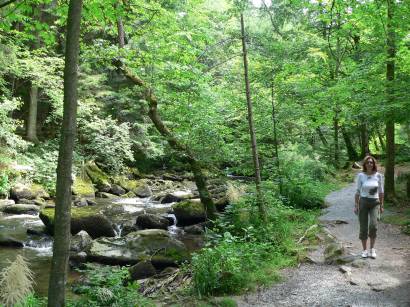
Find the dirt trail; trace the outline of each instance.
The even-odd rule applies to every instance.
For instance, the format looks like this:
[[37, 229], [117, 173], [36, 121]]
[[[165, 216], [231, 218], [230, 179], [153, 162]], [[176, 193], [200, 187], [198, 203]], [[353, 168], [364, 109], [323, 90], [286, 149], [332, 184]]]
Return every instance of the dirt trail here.
[[325, 199], [329, 207], [320, 219], [321, 223], [343, 244], [347, 255], [352, 255], [355, 260], [351, 263], [345, 264], [349, 272], [341, 273], [339, 265], [311, 264], [303, 264], [298, 268], [283, 270], [284, 282], [263, 290], [237, 298], [238, 306], [350, 306], [387, 307], [394, 306], [403, 307], [410, 306], [410, 236], [401, 233], [396, 226], [380, 223], [378, 227], [378, 237], [376, 243], [377, 259], [360, 259], [361, 245], [358, 239], [358, 222], [353, 210], [355, 187], [353, 184], [343, 189], [332, 193]]

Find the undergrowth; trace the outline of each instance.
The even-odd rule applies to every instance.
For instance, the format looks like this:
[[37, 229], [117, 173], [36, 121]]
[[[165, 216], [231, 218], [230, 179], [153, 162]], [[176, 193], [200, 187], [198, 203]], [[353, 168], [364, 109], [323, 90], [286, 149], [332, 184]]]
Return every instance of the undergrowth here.
[[235, 204], [228, 206], [224, 215], [217, 220], [213, 229], [207, 233], [207, 247], [193, 255], [191, 266], [193, 279], [192, 290], [198, 296], [229, 294], [235, 294], [254, 289], [258, 286], [265, 286], [279, 280], [278, 269], [296, 264], [301, 251], [296, 241], [310, 225], [314, 225], [319, 210], [304, 210], [292, 208], [285, 206], [272, 189], [267, 189], [265, 185], [264, 197], [267, 213], [266, 221], [262, 221], [259, 217], [254, 194], [250, 194]]

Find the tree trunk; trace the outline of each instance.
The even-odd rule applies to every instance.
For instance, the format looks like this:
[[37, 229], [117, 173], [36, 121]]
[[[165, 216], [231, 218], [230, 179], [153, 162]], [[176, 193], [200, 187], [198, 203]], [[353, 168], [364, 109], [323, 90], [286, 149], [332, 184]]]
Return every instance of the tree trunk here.
[[339, 124], [338, 113], [337, 110], [333, 119], [334, 129], [334, 164], [336, 168], [339, 168], [339, 132]]
[[65, 286], [67, 278], [67, 272], [69, 255], [70, 239], [71, 206], [72, 164], [73, 153], [76, 131], [77, 95], [77, 84], [78, 78], [77, 74], [79, 47], [80, 28], [82, 4], [82, 0], [70, 0], [68, 13], [66, 43], [64, 77], [64, 110], [57, 171], [56, 197], [55, 220], [53, 254], [48, 292], [48, 307], [58, 307], [65, 306]]
[[328, 144], [327, 140], [322, 131], [319, 126], [318, 128], [317, 126], [316, 131], [317, 132], [320, 139], [324, 146], [327, 147], [328, 145]]
[[[395, 46], [395, 32], [393, 22], [395, 0], [387, 0], [387, 21], [386, 25], [387, 43], [386, 77], [387, 82], [386, 85], [386, 102], [389, 107], [394, 103], [394, 90], [395, 68], [395, 55], [396, 51]], [[386, 156], [385, 179], [385, 195], [386, 199], [393, 199], [395, 196], [394, 175], [395, 159], [395, 146], [394, 115], [392, 111], [389, 111], [386, 117]]]
[[360, 131], [361, 137], [361, 158], [363, 158], [368, 155], [370, 154], [369, 143], [369, 138], [368, 133], [367, 124], [363, 121], [361, 125]]
[[383, 136], [379, 130], [377, 128], [377, 136], [379, 140], [382, 150], [385, 151], [386, 148], [385, 143], [383, 139]]
[[272, 82], [271, 89], [272, 87], [271, 96], [272, 108], [272, 112], [273, 130], [274, 138], [275, 160], [277, 169], [277, 173], [279, 178], [279, 190], [281, 195], [283, 194], [282, 179], [281, 171], [280, 168], [280, 164], [278, 146], [277, 130], [276, 125], [276, 114], [275, 110], [274, 89], [274, 84], [272, 80]]
[[194, 173], [194, 177], [201, 201], [204, 206], [208, 219], [213, 220], [215, 217], [216, 211], [215, 206], [207, 187], [206, 177], [203, 173], [200, 163], [196, 158], [191, 150], [177, 139], [163, 122], [157, 110], [158, 103], [158, 99], [153, 93], [151, 88], [141, 79], [130, 71], [118, 60], [115, 64], [128, 79], [138, 86], [143, 88], [144, 99], [149, 103], [149, 110], [148, 114], [154, 125], [161, 135], [165, 137], [170, 146], [174, 149], [185, 154], [190, 164], [192, 172]]
[[38, 88], [37, 86], [32, 84], [30, 88], [30, 95], [29, 112], [27, 120], [26, 135], [26, 139], [31, 142], [36, 143], [38, 142], [37, 133], [37, 119], [38, 97]]
[[[121, 15], [118, 14], [117, 17], [117, 26], [118, 40], [119, 48], [124, 48], [125, 44], [125, 33], [122, 19]], [[118, 1], [114, 6], [116, 11], [118, 12]]]
[[243, 14], [241, 12], [240, 19], [241, 25], [242, 47], [243, 53], [244, 73], [245, 85], [248, 114], [249, 132], [250, 130], [251, 143], [253, 158], [255, 173], [255, 180], [257, 197], [257, 201], [260, 215], [263, 220], [267, 219], [264, 206], [260, 187], [261, 181], [260, 169], [256, 138], [253, 120], [252, 102], [251, 100], [249, 80], [248, 73], [248, 68], [247, 53], [245, 33], [244, 22]]
[[357, 161], [358, 159], [358, 155], [354, 147], [350, 137], [348, 133], [344, 127], [342, 125], [341, 130], [342, 134], [346, 147], [348, 155], [348, 159], [351, 161]]

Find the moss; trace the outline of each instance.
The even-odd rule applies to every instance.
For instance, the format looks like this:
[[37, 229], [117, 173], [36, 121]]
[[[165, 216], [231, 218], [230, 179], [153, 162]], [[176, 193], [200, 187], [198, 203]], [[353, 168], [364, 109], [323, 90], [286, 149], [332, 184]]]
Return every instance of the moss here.
[[98, 186], [110, 185], [110, 180], [109, 176], [105, 173], [93, 162], [89, 162], [85, 167], [86, 174], [88, 175], [92, 182]]
[[75, 178], [74, 183], [72, 188], [75, 195], [92, 196], [96, 195], [95, 194], [94, 188], [92, 183], [87, 176], [87, 178], [85, 179], [78, 177]]
[[174, 211], [183, 212], [186, 214], [196, 216], [205, 214], [205, 211], [202, 203], [199, 202], [183, 201], [173, 205], [173, 207]]
[[[99, 213], [99, 210], [94, 206], [90, 206], [86, 207], [72, 208], [71, 211], [71, 217], [74, 218], [82, 218], [97, 214]], [[41, 210], [41, 215], [45, 216], [52, 224], [54, 221], [55, 209], [53, 208], [48, 208]]]
[[114, 178], [114, 183], [120, 186], [126, 190], [129, 191], [135, 191], [136, 189], [144, 184], [143, 182], [135, 180], [130, 180], [123, 176], [119, 176]]

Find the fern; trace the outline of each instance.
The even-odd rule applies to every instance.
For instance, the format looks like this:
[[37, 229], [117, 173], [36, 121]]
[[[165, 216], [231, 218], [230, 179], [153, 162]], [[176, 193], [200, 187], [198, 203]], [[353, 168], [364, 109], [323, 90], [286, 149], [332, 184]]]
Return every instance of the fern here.
[[23, 256], [19, 255], [18, 254], [14, 262], [10, 263], [10, 266], [3, 269], [0, 273], [0, 302], [6, 306], [12, 306], [21, 302], [33, 291], [33, 274], [29, 267], [27, 262]]

